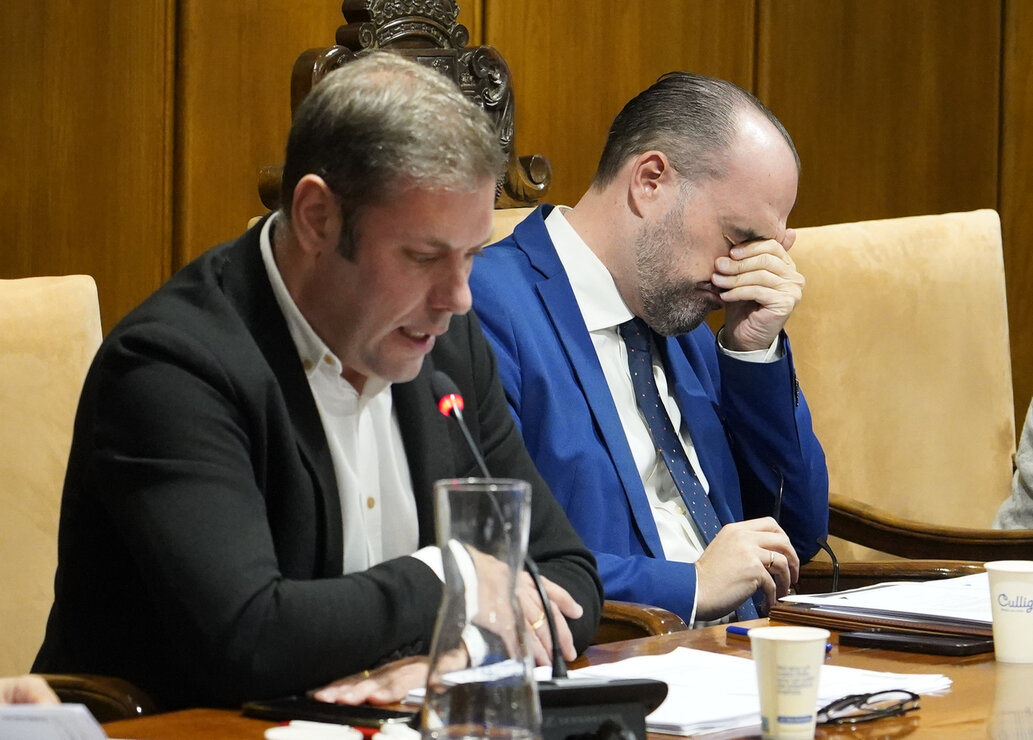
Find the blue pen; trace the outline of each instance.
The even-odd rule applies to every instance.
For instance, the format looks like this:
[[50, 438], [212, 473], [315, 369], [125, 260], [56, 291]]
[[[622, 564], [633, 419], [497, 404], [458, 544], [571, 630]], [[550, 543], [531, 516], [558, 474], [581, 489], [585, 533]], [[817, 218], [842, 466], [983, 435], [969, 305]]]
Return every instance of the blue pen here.
[[[727, 626], [726, 631], [727, 635], [735, 637], [748, 637], [748, 628], [733, 624]], [[826, 641], [826, 653], [830, 652], [833, 648], [833, 644]]]

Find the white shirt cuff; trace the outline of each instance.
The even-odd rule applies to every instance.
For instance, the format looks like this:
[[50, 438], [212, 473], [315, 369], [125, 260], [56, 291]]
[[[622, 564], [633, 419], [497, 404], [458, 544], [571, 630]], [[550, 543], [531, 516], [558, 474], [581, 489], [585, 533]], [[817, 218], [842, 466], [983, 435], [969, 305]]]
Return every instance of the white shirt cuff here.
[[764, 363], [771, 363], [780, 360], [784, 355], [784, 351], [781, 340], [781, 332], [776, 336], [770, 346], [765, 349], [746, 351], [737, 351], [726, 348], [723, 344], [721, 340], [724, 330], [722, 326], [717, 335], [717, 340], [718, 346], [723, 353], [728, 356], [745, 362]]
[[442, 583], [444, 582], [444, 574], [441, 550], [436, 546], [428, 546], [415, 551], [411, 556], [425, 563], [437, 576]]

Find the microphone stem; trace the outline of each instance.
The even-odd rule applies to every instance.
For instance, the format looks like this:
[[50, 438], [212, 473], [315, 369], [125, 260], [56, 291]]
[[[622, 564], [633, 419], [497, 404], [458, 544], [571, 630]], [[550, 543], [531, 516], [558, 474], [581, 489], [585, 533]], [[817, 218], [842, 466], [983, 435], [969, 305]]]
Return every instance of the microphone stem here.
[[[552, 643], [552, 675], [554, 679], [567, 677], [567, 666], [560, 647], [558, 643], [557, 632], [550, 601], [542, 583], [540, 574], [536, 565], [530, 555], [526, 555], [524, 561], [525, 567], [530, 575], [538, 593], [542, 604]], [[484, 477], [491, 478], [485, 461], [478, 446], [474, 441], [464, 420], [459, 406], [452, 404], [451, 413], [455, 417], [467, 443]], [[450, 391], [446, 386], [445, 393], [457, 394], [457, 391]], [[454, 386], [445, 376], [448, 383]]]
[[546, 593], [536, 564], [528, 554], [523, 562], [535, 585], [542, 603], [552, 643], [552, 679], [567, 678], [567, 666], [558, 642], [558, 635], [552, 612], [550, 601]]
[[478, 447], [474, 442], [460, 411], [459, 408], [454, 406], [452, 412], [459, 423], [459, 426], [476, 461], [482, 473], [485, 478], [490, 478], [491, 476], [487, 468], [486, 463]]

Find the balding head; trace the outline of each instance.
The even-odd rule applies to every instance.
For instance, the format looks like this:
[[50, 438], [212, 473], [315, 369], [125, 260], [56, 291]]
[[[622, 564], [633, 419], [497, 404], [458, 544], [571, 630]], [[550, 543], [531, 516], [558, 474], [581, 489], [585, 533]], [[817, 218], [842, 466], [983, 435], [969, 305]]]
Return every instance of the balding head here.
[[769, 122], [783, 139], [799, 169], [799, 158], [791, 137], [778, 119], [751, 93], [728, 81], [686, 72], [673, 72], [667, 74], [627, 103], [612, 124], [592, 186], [599, 190], [609, 185], [626, 162], [646, 152], [655, 150], [664, 153], [683, 179], [689, 182], [723, 177], [726, 173], [727, 156], [744, 122], [758, 119]]

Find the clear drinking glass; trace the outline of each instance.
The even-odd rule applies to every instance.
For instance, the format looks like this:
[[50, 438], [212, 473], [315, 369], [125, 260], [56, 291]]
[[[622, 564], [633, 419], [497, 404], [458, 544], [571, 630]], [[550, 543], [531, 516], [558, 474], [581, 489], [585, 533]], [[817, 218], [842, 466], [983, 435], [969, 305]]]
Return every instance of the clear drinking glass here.
[[517, 591], [528, 542], [530, 515], [530, 485], [521, 480], [472, 478], [444, 480], [435, 483], [436, 531], [443, 558], [445, 585], [430, 655], [430, 670], [420, 729], [424, 740], [457, 740], [461, 738], [498, 738], [502, 740], [535, 740], [541, 737], [541, 717], [527, 633]]

